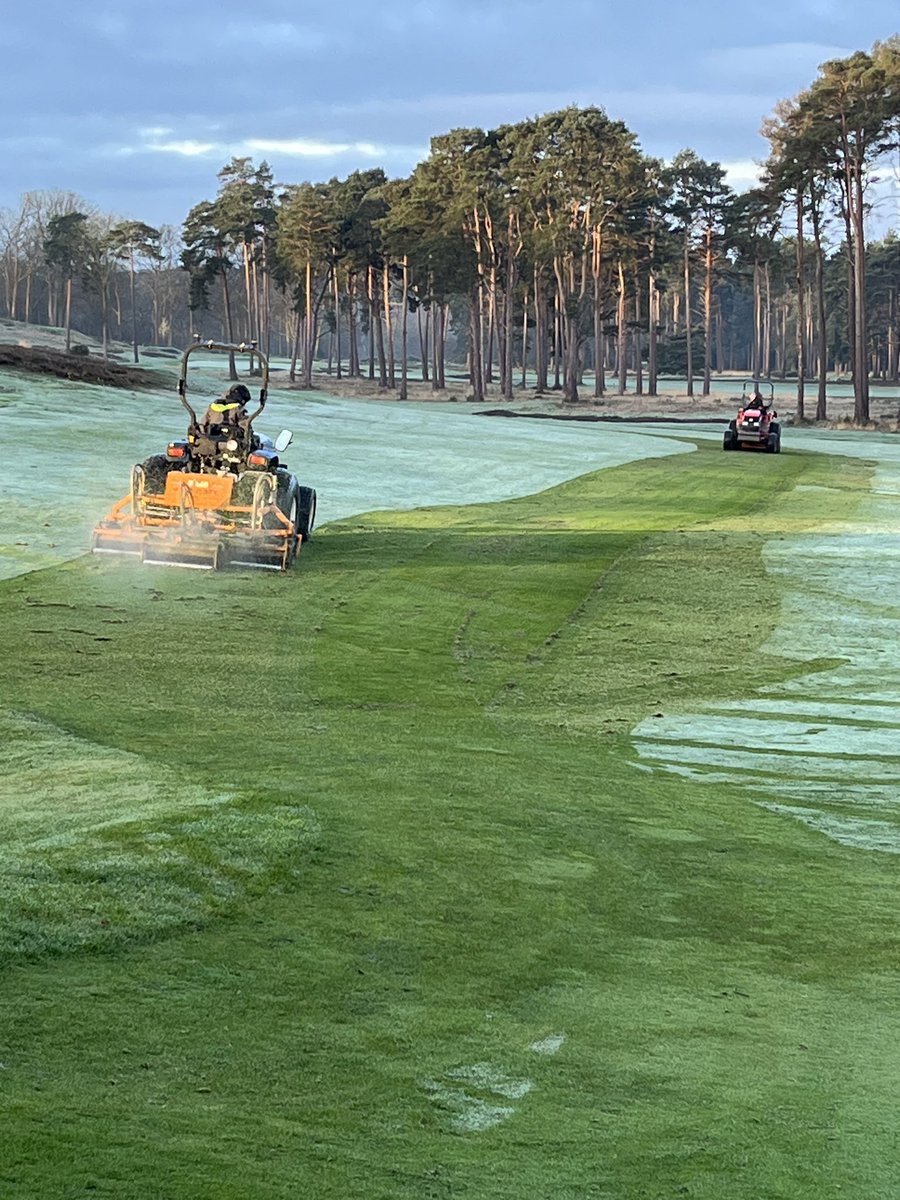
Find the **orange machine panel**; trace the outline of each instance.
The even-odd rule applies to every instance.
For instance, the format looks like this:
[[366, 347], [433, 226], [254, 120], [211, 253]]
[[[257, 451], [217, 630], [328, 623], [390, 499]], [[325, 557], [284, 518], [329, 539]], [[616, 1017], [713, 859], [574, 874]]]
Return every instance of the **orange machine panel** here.
[[165, 504], [175, 507], [180, 506], [183, 497], [187, 505], [195, 509], [208, 510], [219, 509], [230, 504], [234, 481], [230, 476], [196, 474], [173, 471], [167, 475], [164, 497]]

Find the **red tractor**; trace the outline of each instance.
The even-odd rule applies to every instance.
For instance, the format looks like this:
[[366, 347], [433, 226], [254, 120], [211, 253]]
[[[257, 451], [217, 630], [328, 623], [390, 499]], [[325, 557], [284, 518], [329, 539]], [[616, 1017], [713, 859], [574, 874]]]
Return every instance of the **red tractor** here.
[[736, 417], [729, 424], [723, 436], [723, 449], [727, 451], [748, 449], [763, 450], [772, 453], [781, 453], [781, 426], [773, 406], [774, 388], [770, 382], [750, 380], [743, 383], [741, 405]]

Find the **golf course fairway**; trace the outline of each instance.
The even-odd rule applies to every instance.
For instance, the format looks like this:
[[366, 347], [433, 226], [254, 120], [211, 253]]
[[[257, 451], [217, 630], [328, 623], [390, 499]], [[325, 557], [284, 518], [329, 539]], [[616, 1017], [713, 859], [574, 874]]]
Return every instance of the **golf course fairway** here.
[[[865, 537], [875, 468], [869, 461], [806, 453], [728, 455], [700, 439], [696, 449], [600, 470], [520, 500], [345, 517], [322, 528], [289, 574], [184, 572], [85, 557], [0, 581], [0, 1098], [0, 1197], [133, 1200], [636, 1200], [685, 1196], [710, 1200], [886, 1200], [897, 1195], [900, 1044], [896, 854], [842, 842], [792, 814], [775, 755], [749, 790], [740, 771], [658, 750], [653, 722], [694, 747], [707, 706], [755, 704], [753, 734], [764, 748], [765, 696], [784, 696], [799, 679], [840, 677], [840, 639], [777, 647], [791, 572], [772, 568], [780, 539]], [[888, 785], [898, 775], [895, 749], [877, 751]], [[872, 730], [890, 724], [883, 712], [854, 720]], [[842, 787], [840, 744], [830, 790]]]

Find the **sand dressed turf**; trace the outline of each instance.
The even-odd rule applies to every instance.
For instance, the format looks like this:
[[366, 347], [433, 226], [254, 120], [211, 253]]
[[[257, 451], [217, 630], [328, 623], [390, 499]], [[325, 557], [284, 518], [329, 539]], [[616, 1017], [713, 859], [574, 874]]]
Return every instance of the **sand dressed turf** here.
[[0, 1195], [14, 1197], [367, 1198], [800, 1198], [895, 1196], [898, 1050], [896, 856], [843, 844], [789, 815], [757, 802], [725, 771], [699, 781], [637, 751], [632, 730], [696, 713], [713, 702], [746, 703], [842, 666], [813, 639], [789, 656], [774, 643], [739, 654], [749, 611], [774, 626], [793, 582], [771, 566], [773, 539], [813, 537], [833, 519], [866, 522], [875, 470], [865, 462], [805, 454], [729, 456], [701, 444], [697, 451], [604, 469], [519, 501], [371, 514], [330, 523], [287, 577], [188, 573], [84, 559], [0, 583], [2, 906]]

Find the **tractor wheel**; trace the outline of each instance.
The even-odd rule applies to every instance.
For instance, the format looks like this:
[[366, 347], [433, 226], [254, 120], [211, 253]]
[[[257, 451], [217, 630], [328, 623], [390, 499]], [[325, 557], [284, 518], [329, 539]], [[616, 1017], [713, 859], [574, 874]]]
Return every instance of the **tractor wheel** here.
[[[295, 477], [288, 472], [280, 469], [277, 474], [277, 489], [275, 499], [275, 503], [280, 512], [290, 520], [293, 530], [297, 533], [300, 516], [300, 507], [299, 488]], [[278, 527], [280, 523], [272, 514], [263, 522], [269, 527]]]
[[298, 530], [304, 542], [310, 540], [314, 529], [316, 514], [316, 491], [310, 487], [298, 486], [299, 498], [299, 513]]
[[[279, 511], [289, 520], [293, 533], [290, 539], [286, 564], [289, 567], [294, 562], [300, 543], [300, 535], [301, 506], [300, 489], [294, 476], [285, 471], [279, 471], [275, 503]], [[263, 521], [264, 527], [273, 528], [281, 526], [274, 514], [268, 514]]]
[[161, 494], [165, 492], [167, 474], [172, 470], [177, 468], [177, 464], [170, 462], [165, 455], [154, 455], [141, 464], [144, 472], [144, 494]]
[[293, 564], [300, 546], [300, 540], [298, 526], [300, 515], [300, 508], [299, 489], [294, 481], [288, 492], [286, 509], [282, 510], [291, 522], [294, 532], [290, 540], [287, 563], [288, 567]]

